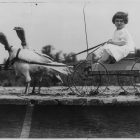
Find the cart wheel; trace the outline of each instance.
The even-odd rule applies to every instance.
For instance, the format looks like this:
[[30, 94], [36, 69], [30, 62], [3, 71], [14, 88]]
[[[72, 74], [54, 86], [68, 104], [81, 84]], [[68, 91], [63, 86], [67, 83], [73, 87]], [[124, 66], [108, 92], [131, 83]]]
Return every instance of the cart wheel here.
[[[73, 74], [73, 85], [77, 91], [81, 94], [94, 94], [103, 93], [106, 89], [108, 85], [109, 78], [108, 73], [106, 69], [103, 65], [103, 64], [100, 63], [96, 61], [85, 61], [81, 63], [75, 68], [75, 70]], [[103, 82], [102, 79], [103, 76], [105, 78], [107, 82]], [[102, 83], [105, 83], [103, 86]]]
[[125, 71], [117, 71], [117, 75], [118, 81], [119, 84], [122, 89], [122, 91], [123, 89], [126, 94], [130, 93], [134, 93], [135, 91], [133, 84], [132, 86], [131, 75], [131, 70], [127, 70]]
[[131, 72], [131, 82], [134, 87], [135, 91], [135, 93], [140, 93], [140, 57], [134, 64], [132, 67]]

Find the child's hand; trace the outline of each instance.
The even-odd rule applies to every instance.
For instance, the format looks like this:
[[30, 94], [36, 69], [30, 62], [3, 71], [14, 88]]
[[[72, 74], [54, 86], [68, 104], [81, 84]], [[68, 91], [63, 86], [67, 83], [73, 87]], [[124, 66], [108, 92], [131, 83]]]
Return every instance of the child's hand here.
[[112, 39], [111, 39], [107, 41], [107, 44], [112, 44]]
[[107, 41], [107, 44], [117, 45], [118, 46], [122, 46], [126, 45], [126, 42], [125, 41], [115, 42], [111, 40], [113, 39], [111, 39]]

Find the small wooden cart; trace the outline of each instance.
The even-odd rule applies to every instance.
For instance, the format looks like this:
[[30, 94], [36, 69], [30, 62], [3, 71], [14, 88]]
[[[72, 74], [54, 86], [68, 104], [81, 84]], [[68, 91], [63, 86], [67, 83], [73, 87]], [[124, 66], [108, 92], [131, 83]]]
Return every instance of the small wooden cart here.
[[108, 85], [114, 85], [119, 84], [122, 90], [123, 88], [124, 93], [139, 93], [140, 91], [140, 58], [138, 57], [136, 57], [136, 52], [131, 52], [128, 56], [118, 62], [117, 62], [113, 64], [103, 64], [98, 61], [92, 60], [90, 61], [86, 60], [82, 62], [78, 63], [78, 65], [74, 68], [74, 72], [68, 76], [68, 83], [72, 91], [76, 90], [78, 92], [81, 94], [84, 93], [86, 94], [91, 93], [95, 93], [101, 94], [107, 89]]

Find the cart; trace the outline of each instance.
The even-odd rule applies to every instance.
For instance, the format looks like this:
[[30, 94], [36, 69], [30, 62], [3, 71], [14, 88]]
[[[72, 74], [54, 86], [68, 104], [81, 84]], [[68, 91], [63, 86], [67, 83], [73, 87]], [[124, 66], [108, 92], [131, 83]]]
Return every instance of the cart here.
[[68, 76], [68, 82], [69, 86], [73, 92], [77, 92], [81, 94], [102, 94], [107, 90], [109, 85], [116, 85], [118, 84], [125, 94], [132, 93], [139, 93], [140, 91], [140, 58], [138, 57], [136, 57], [136, 51], [134, 52], [130, 52], [127, 57], [124, 58], [118, 62], [117, 62], [113, 64], [103, 64], [98, 61], [92, 60], [86, 60], [79, 63], [75, 67], [73, 73]]

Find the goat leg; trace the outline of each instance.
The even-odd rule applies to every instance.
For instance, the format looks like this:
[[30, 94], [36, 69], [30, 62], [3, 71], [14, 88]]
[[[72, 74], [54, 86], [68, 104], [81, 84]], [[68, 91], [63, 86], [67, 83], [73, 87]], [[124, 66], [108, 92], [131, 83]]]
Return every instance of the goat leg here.
[[36, 80], [36, 77], [34, 77], [34, 84], [33, 85], [32, 94], [35, 93]]
[[39, 82], [38, 90], [38, 94], [40, 94], [41, 85], [42, 79], [42, 77], [40, 77]]
[[30, 82], [26, 82], [25, 94], [29, 95], [27, 94], [29, 94]]

